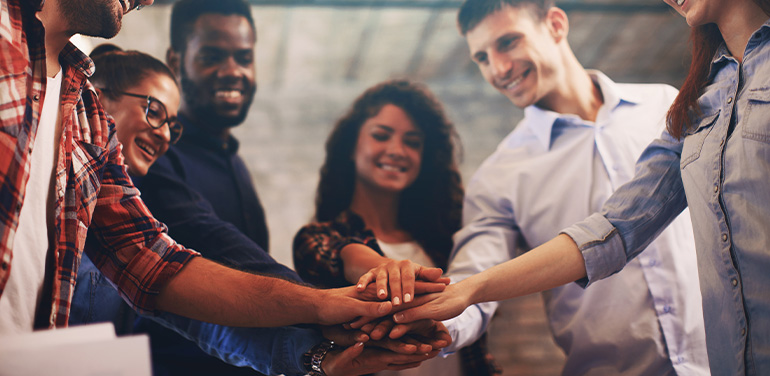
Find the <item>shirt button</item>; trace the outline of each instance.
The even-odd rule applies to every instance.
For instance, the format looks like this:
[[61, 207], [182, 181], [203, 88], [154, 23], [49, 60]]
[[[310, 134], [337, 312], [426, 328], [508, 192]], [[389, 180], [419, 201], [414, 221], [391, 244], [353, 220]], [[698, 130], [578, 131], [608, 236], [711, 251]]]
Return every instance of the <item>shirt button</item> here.
[[726, 234], [722, 234], [722, 240], [726, 242], [728, 239], [728, 235]]
[[40, 95], [36, 94], [33, 96], [33, 100], [36, 102], [40, 101], [39, 100], [39, 96]]
[[718, 189], [718, 185], [715, 184], [714, 187], [714, 192], [717, 193], [719, 188]]
[[671, 311], [671, 307], [669, 305], [665, 305], [663, 309], [663, 312], [666, 313], [670, 313]]
[[733, 278], [731, 281], [731, 282], [733, 286], [737, 286], [738, 283], [737, 279]]
[[732, 103], [733, 99], [733, 97], [729, 97], [727, 100], [727, 103], [730, 104]]
[[720, 146], [724, 145], [724, 141], [726, 140], [723, 139], [721, 140], [720, 141], [720, 145], [719, 143]]
[[746, 334], [746, 330], [747, 329], [743, 328], [741, 330], [741, 336], [744, 336]]

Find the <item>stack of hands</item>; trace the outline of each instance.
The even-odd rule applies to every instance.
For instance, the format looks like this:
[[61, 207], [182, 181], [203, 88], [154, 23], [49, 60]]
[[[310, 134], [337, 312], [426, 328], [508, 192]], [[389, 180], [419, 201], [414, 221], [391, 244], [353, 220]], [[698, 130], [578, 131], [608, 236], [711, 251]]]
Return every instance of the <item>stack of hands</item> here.
[[[358, 316], [350, 322], [345, 306], [326, 307], [337, 312], [329, 312], [331, 321], [342, 319], [348, 323], [337, 325], [331, 325], [323, 327], [323, 335], [340, 347], [329, 352], [323, 362], [323, 369], [329, 375], [357, 375], [385, 370], [400, 370], [419, 366], [423, 361], [435, 357], [441, 349], [451, 344], [452, 340], [445, 326], [439, 321], [428, 319], [407, 320], [399, 313], [405, 310], [419, 307], [440, 297], [449, 284], [449, 279], [442, 276], [442, 270], [438, 268], [428, 268], [407, 260], [399, 261], [391, 260], [372, 269], [361, 277], [354, 287], [337, 290], [361, 301], [382, 301], [375, 316]], [[394, 321], [394, 315], [400, 319]]]

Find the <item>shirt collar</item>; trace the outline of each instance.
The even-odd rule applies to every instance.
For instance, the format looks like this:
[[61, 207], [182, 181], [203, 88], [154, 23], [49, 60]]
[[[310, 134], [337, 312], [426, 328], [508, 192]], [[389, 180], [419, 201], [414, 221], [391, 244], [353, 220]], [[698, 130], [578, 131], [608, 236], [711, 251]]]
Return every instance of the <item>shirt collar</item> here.
[[[719, 70], [718, 64], [719, 65], [725, 64], [728, 60], [735, 60], [728, 50], [725, 42], [723, 41], [717, 49], [712, 59], [708, 76], [708, 82], [713, 81], [714, 77]], [[770, 19], [769, 19], [753, 33], [746, 47], [745, 54], [744, 56], [749, 54], [754, 49], [761, 44], [762, 41], [766, 39], [766, 35], [770, 29]]]
[[66, 64], [74, 67], [81, 72], [87, 77], [91, 77], [95, 70], [95, 66], [92, 60], [69, 41], [59, 55], [61, 61]]
[[179, 143], [189, 142], [217, 152], [231, 155], [236, 154], [239, 147], [239, 142], [232, 135], [228, 135], [228, 138], [224, 143], [217, 138], [212, 136], [198, 127], [188, 118], [181, 113], [178, 114], [178, 119], [183, 125], [184, 129]]
[[[550, 110], [546, 110], [533, 105], [525, 108], [524, 124], [534, 135], [546, 150], [550, 149], [553, 133], [554, 124], [558, 119], [569, 123], [579, 123], [588, 125], [589, 123], [572, 114], [561, 114]], [[602, 94], [604, 102], [600, 108], [600, 114], [603, 109], [611, 111], [624, 102], [634, 104], [640, 102], [638, 96], [628, 92], [614, 82], [601, 72], [594, 70], [587, 70], [587, 72], [594, 83], [598, 84], [599, 89]]]

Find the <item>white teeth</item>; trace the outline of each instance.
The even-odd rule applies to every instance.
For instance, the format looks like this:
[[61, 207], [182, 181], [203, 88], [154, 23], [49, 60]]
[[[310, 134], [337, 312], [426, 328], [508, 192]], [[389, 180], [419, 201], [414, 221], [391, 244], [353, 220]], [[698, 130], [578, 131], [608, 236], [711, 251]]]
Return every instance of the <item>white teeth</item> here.
[[677, 5], [681, 6], [684, 2], [686, 0], [676, 0], [677, 4]]
[[386, 164], [383, 164], [379, 165], [381, 169], [388, 171], [401, 172], [405, 172], [406, 170], [406, 168], [393, 165]]
[[225, 98], [229, 99], [233, 98], [237, 98], [241, 96], [241, 92], [238, 90], [226, 90], [228, 91], [220, 90], [222, 91], [217, 91], [215, 95], [218, 98]]
[[140, 140], [136, 140], [136, 142], [137, 146], [147, 153], [152, 156], [155, 156], [156, 152], [156, 150], [149, 145]]
[[528, 73], [529, 71], [527, 70], [520, 76], [508, 84], [503, 87], [503, 89], [508, 90], [510, 90], [517, 86], [525, 77]]

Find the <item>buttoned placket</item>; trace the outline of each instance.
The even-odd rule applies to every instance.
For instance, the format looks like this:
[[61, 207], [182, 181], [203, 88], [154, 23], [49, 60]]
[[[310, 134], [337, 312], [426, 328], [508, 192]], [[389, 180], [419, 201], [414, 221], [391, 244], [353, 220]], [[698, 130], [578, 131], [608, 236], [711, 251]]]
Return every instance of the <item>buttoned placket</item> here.
[[739, 342], [743, 344], [742, 348], [737, 349], [742, 355], [745, 351], [747, 322], [743, 302], [741, 287], [740, 274], [731, 241], [731, 231], [723, 195], [723, 185], [725, 177], [725, 154], [730, 140], [735, 134], [736, 120], [734, 116], [737, 105], [736, 96], [741, 89], [743, 82], [742, 75], [743, 65], [730, 57], [730, 64], [737, 64], [731, 87], [728, 92], [724, 101], [722, 114], [726, 114], [720, 120], [720, 137], [716, 179], [713, 190], [713, 194], [720, 233], [719, 237], [722, 251], [730, 256], [731, 266], [726, 275], [729, 285], [733, 289], [732, 293], [737, 310], [742, 313], [738, 323], [740, 330], [737, 334]]

